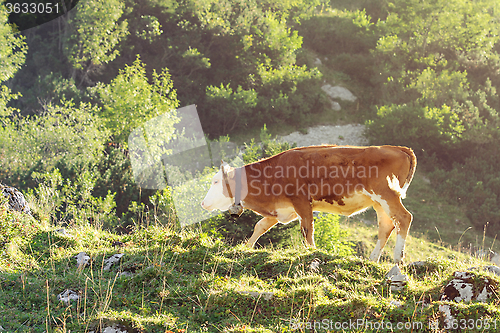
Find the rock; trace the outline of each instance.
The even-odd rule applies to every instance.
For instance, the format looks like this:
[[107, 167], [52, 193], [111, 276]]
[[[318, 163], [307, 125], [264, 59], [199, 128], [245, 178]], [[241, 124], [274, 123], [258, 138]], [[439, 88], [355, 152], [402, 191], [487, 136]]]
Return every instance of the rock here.
[[[442, 290], [440, 301], [465, 302], [476, 301], [485, 302], [493, 295], [496, 284], [495, 282], [487, 278], [479, 279], [475, 279], [475, 274], [469, 271], [467, 272], [455, 272], [454, 277]], [[452, 324], [456, 320], [454, 317], [455, 312], [449, 304], [439, 305], [439, 310], [443, 315], [445, 324], [448, 325]]]
[[490, 261], [495, 264], [495, 265], [500, 266], [500, 254], [494, 252], [494, 254], [491, 258]]
[[57, 300], [64, 302], [64, 303], [69, 304], [71, 300], [78, 300], [79, 298], [78, 294], [75, 292], [69, 289], [66, 289], [65, 291], [61, 293], [57, 296]]
[[90, 259], [90, 257], [84, 252], [80, 252], [79, 254], [74, 257], [77, 261], [77, 269], [82, 269], [86, 266]]
[[[365, 126], [357, 124], [350, 124], [346, 125], [329, 125], [327, 126], [323, 125], [309, 128], [307, 134], [303, 134], [297, 131], [285, 136], [279, 138], [279, 141], [283, 142], [296, 143], [298, 148], [300, 147], [326, 144], [349, 145], [362, 146], [368, 144], [368, 140], [364, 137]], [[344, 139], [339, 139], [340, 136]]]
[[407, 275], [402, 274], [398, 266], [396, 265], [387, 273], [386, 278], [390, 280], [391, 284], [390, 288], [391, 292], [399, 291], [400, 290], [406, 286], [408, 280]]
[[309, 269], [314, 272], [318, 272], [319, 270], [319, 266], [323, 263], [317, 258], [315, 258], [311, 263]]
[[493, 273], [499, 276], [500, 276], [500, 267], [496, 266], [485, 266], [483, 269], [486, 271]]
[[391, 300], [390, 303], [390, 305], [397, 307], [401, 307], [402, 305], [403, 304], [399, 301], [395, 300]]
[[15, 188], [0, 183], [0, 190], [4, 196], [8, 198], [9, 209], [30, 214], [31, 214], [30, 208], [22, 193]]
[[417, 261], [413, 262], [412, 261], [409, 265], [408, 263], [408, 268], [419, 267], [420, 267], [424, 266], [426, 262], [424, 261]]
[[105, 333], [126, 333], [129, 331], [125, 328], [123, 328], [118, 325], [112, 325], [114, 326], [109, 326], [105, 328], [102, 332]]
[[331, 105], [331, 109], [334, 111], [340, 111], [342, 109], [339, 103], [335, 101], [330, 100]]
[[56, 229], [55, 232], [63, 236], [70, 236], [70, 234], [63, 228], [59, 228], [61, 229]]
[[253, 297], [255, 298], [259, 298], [259, 297], [267, 301], [272, 299], [274, 295], [274, 293], [270, 292], [257, 292], [245, 291], [241, 291], [237, 293], [244, 294], [248, 294]]
[[313, 65], [319, 66], [317, 65], [322, 65], [322, 63], [320, 59], [318, 58], [316, 58], [313, 63]]
[[134, 275], [130, 272], [128, 271], [124, 271], [120, 273], [119, 276], [120, 277], [131, 277]]
[[321, 88], [330, 98], [335, 99], [339, 99], [352, 102], [356, 101], [357, 97], [352, 94], [349, 90], [343, 87], [339, 86], [331, 86], [330, 84], [326, 84], [321, 87]]
[[488, 278], [484, 278], [481, 280], [474, 279], [475, 275], [473, 272], [454, 272], [454, 278], [443, 288], [440, 300], [444, 301], [467, 302], [474, 300], [485, 302], [492, 294], [493, 284]]
[[122, 253], [118, 254], [116, 254], [107, 259], [104, 260], [104, 265], [105, 263], [104, 270], [108, 270], [115, 264], [119, 262], [121, 258], [124, 254]]

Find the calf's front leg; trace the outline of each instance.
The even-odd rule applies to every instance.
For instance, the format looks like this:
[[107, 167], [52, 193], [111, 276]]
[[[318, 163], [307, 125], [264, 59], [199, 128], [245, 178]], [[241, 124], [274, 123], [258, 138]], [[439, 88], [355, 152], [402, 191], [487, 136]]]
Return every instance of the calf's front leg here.
[[264, 217], [255, 225], [253, 234], [252, 234], [251, 238], [247, 241], [246, 246], [252, 249], [254, 245], [260, 237], [261, 236], [274, 226], [278, 221], [276, 218], [272, 217]]

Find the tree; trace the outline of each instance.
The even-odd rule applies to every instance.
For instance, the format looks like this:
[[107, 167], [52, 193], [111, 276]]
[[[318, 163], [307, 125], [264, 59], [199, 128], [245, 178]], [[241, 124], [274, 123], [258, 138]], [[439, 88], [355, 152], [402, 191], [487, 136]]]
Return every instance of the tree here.
[[124, 3], [120, 0], [85, 0], [79, 2], [76, 8], [76, 14], [68, 22], [70, 29], [67, 31], [65, 51], [67, 57], [73, 68], [73, 72], [71, 76], [74, 80], [78, 70], [81, 76], [79, 87], [84, 82], [89, 82], [89, 74], [99, 69], [101, 65], [106, 64], [114, 60], [120, 54], [116, 47], [119, 43], [128, 33], [126, 20], [119, 21], [123, 13]]
[[8, 24], [7, 12], [2, 3], [0, 5], [0, 89], [0, 117], [4, 117], [10, 115], [13, 109], [6, 107], [10, 99], [17, 98], [19, 94], [11, 94], [11, 90], [6, 86], [2, 84], [13, 77], [17, 70], [20, 68], [24, 61], [27, 50], [27, 47], [23, 36], [15, 33], [15, 29]]
[[107, 127], [111, 130], [115, 142], [125, 145], [129, 134], [135, 128], [139, 126], [148, 120], [168, 112], [172, 113], [172, 119], [171, 128], [165, 128], [166, 132], [173, 132], [173, 126], [175, 122], [175, 113], [173, 112], [179, 105], [177, 98], [176, 92], [173, 88], [173, 83], [167, 68], [163, 69], [159, 75], [155, 70], [152, 75], [152, 81], [150, 84], [146, 72], [145, 66], [141, 61], [139, 57], [132, 64], [122, 69], [117, 77], [108, 84], [99, 83], [95, 88], [90, 89], [94, 95], [98, 98], [103, 107], [103, 115], [106, 120]]

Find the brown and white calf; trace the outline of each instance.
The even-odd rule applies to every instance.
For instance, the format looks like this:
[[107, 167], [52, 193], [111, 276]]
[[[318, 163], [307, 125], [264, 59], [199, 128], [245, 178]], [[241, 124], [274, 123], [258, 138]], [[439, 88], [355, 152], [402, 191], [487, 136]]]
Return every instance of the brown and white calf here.
[[241, 198], [241, 205], [245, 208], [250, 209], [263, 217], [256, 225], [247, 245], [252, 247], [259, 237], [279, 222], [287, 223], [299, 217], [302, 232], [308, 244], [314, 246], [313, 210], [350, 216], [371, 207], [376, 210], [378, 221], [378, 242], [370, 256], [371, 260], [378, 261], [389, 236], [395, 228], [397, 236], [394, 252], [394, 260], [397, 264], [403, 259], [405, 242], [413, 216], [403, 205], [401, 201], [405, 196], [414, 174], [416, 166], [416, 158], [411, 148], [394, 146], [378, 146], [362, 147], [325, 145], [291, 149], [271, 157], [234, 169], [224, 163], [219, 171], [213, 178], [211, 187], [201, 204], [204, 209], [211, 211], [217, 209], [225, 211], [234, 205], [235, 198]]

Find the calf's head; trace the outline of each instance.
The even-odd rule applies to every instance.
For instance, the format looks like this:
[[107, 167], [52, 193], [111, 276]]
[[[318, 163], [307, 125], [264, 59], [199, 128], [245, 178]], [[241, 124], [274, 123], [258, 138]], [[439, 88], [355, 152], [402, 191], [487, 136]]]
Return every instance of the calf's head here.
[[[224, 211], [228, 210], [232, 205], [234, 201], [234, 185], [234, 169], [230, 167], [227, 163], [222, 163], [220, 169], [217, 173], [212, 180], [211, 186], [201, 204], [202, 207], [207, 210], [210, 211], [217, 209]], [[230, 189], [233, 191], [230, 197], [223, 175], [225, 172], [230, 183]], [[231, 182], [233, 184], [231, 187]]]

